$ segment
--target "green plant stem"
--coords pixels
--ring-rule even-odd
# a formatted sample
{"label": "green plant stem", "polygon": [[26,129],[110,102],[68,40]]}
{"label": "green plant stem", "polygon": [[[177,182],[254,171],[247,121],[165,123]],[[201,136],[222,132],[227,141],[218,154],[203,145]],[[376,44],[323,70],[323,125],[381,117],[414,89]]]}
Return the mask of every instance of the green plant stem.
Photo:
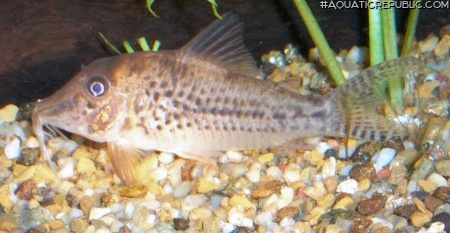
{"label": "green plant stem", "polygon": [[[410,11],[410,13],[408,17],[407,24],[403,46],[401,52],[401,56],[408,56],[411,54],[412,44],[414,37],[418,21],[418,18],[420,9],[419,8],[415,8]],[[416,3],[422,1],[420,0],[412,0],[416,2]]]}
{"label": "green plant stem", "polygon": [[99,35],[102,40],[114,53],[118,54],[122,54],[119,49],[112,44],[103,34],[99,32]]}
{"label": "green plant stem", "polygon": [[[373,8],[374,9],[368,9],[369,17],[369,34],[370,64],[371,66],[375,65],[384,61],[383,35],[381,17],[381,10]],[[368,2],[372,2],[375,3],[381,0],[368,0]]]}
{"label": "green plant stem", "polygon": [[324,35],[321,30],[313,14],[306,1],[307,0],[293,0],[310,34],[313,41],[318,48],[327,67],[333,80],[338,86],[344,84],[346,80],[341,70],[337,61],[336,60],[333,52],[329,46]]}
{"label": "green plant stem", "polygon": [[[390,60],[394,59],[398,57],[398,52],[396,31],[395,20],[395,13],[393,8],[388,9],[384,9],[381,11],[383,31],[383,39],[385,55],[385,60]],[[391,103],[394,109],[397,110],[403,105],[403,81],[402,77],[391,77],[389,80],[389,87],[388,87]],[[381,0],[387,2],[394,0]]]}
{"label": "green plant stem", "polygon": [[125,40],[124,42],[123,40],[123,45],[126,51],[126,52],[130,54],[130,53],[134,53],[135,51],[131,45],[130,42]]}

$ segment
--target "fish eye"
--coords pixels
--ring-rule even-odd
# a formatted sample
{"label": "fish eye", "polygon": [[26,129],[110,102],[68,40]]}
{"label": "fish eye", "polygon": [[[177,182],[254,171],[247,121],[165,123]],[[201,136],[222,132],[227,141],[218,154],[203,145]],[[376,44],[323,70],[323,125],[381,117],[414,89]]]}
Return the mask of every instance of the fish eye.
{"label": "fish eye", "polygon": [[100,97],[104,95],[108,92],[109,88],[109,83],[107,79],[105,77],[96,75],[88,79],[88,80],[86,84],[86,89],[89,95],[90,95],[93,97]]}

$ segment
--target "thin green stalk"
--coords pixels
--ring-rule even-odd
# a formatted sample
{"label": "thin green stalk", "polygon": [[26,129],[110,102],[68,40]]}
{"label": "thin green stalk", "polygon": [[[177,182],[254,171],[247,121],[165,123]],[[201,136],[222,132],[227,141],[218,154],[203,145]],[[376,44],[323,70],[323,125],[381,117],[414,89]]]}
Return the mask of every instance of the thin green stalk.
{"label": "thin green stalk", "polygon": [[[381,12],[383,31],[383,39],[385,55],[385,60],[390,60],[394,59],[398,57],[398,52],[396,31],[395,20],[395,12],[393,8],[388,9],[383,9]],[[391,77],[389,80],[389,93],[391,101],[392,106],[397,109],[403,105],[403,81],[402,77]],[[394,0],[381,0],[386,2],[390,2]]]}
{"label": "thin green stalk", "polygon": [[99,35],[102,40],[114,53],[118,54],[122,54],[119,49],[112,44],[103,34],[99,32]]}
{"label": "thin green stalk", "polygon": [[126,51],[126,52],[130,54],[130,53],[134,53],[135,51],[130,43],[130,42],[125,40],[124,42],[123,40],[123,45]]}
{"label": "thin green stalk", "polygon": [[[369,16],[369,36],[370,62],[371,66],[375,65],[384,61],[383,35],[382,29],[381,14],[381,9],[372,8],[368,10]],[[381,0],[368,0],[368,2],[372,2],[372,5],[375,5],[375,2],[379,2]]]}
{"label": "thin green stalk", "polygon": [[333,52],[329,46],[324,35],[323,34],[313,14],[306,1],[307,0],[293,0],[310,34],[313,41],[318,48],[334,82],[338,85],[345,84],[346,80],[341,70],[337,61],[336,60]]}
{"label": "thin green stalk", "polygon": [[[403,46],[401,52],[401,56],[407,56],[411,54],[412,44],[414,37],[418,21],[419,12],[419,8],[413,8],[410,12],[410,13],[408,17],[407,24]],[[411,0],[417,2],[415,3],[422,1],[420,0]]]}

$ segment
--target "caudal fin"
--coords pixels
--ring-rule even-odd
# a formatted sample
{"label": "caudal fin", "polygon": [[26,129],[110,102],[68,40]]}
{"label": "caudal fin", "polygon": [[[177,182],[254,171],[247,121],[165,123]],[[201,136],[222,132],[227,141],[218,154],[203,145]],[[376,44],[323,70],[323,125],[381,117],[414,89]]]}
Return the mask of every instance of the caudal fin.
{"label": "caudal fin", "polygon": [[392,78],[400,78],[412,73],[419,72],[421,60],[414,57],[404,57],[379,64],[366,69],[356,76],[348,80],[348,82],[340,87],[328,96],[334,104],[334,116],[330,118],[328,124],[330,127],[330,134],[334,133],[338,136],[346,136],[354,138],[381,141],[396,136],[403,138],[407,136],[407,130],[399,123],[394,121],[394,119],[388,119],[378,111],[382,105],[389,102],[387,95],[387,81]]}

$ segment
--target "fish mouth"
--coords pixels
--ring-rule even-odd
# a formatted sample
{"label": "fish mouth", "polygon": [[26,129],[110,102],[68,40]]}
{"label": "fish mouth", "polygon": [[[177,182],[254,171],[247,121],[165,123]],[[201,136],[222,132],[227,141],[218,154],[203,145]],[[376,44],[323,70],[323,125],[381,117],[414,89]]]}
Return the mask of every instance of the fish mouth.
{"label": "fish mouth", "polygon": [[[51,161],[52,156],[50,152],[46,147],[46,137],[55,135],[55,131],[58,135],[61,133],[57,130],[52,130],[54,128],[58,128],[65,129],[64,125],[68,125],[64,119],[67,113],[66,111],[72,108],[75,103],[74,99],[70,97],[72,93],[57,92],[53,95],[49,97],[42,100],[38,100],[35,105],[31,119],[33,132],[37,138],[40,144],[40,153],[43,159],[55,170],[55,165]],[[49,127],[53,133],[49,133],[43,129]]]}

